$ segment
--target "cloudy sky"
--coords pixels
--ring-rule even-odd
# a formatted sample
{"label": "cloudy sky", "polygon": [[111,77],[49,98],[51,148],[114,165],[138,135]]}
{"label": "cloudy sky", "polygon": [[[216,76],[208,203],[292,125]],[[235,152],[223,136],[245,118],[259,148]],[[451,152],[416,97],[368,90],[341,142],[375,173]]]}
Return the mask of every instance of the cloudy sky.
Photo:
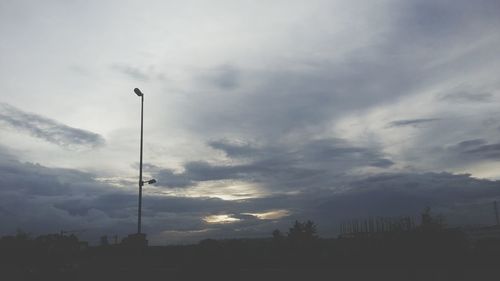
{"label": "cloudy sky", "polygon": [[82,230],[79,235],[94,242],[102,235],[126,236],[136,230],[140,100],[132,91],[136,86],[145,93],[145,126],[144,169],[146,178],[157,178],[158,184],[145,187],[143,228],[152,244],[192,243],[204,238],[268,237],[275,227],[285,231],[294,219],[316,221],[321,236],[335,236],[341,220],[374,216],[416,215],[427,206],[445,215],[450,225],[495,223],[492,202],[500,197],[500,44],[500,2],[496,0],[327,1],[316,0],[300,1],[288,0],[254,1],[247,0],[181,1],[44,1],[4,0],[0,4],[0,133],[0,235],[11,234],[20,228],[35,235],[63,230]]}

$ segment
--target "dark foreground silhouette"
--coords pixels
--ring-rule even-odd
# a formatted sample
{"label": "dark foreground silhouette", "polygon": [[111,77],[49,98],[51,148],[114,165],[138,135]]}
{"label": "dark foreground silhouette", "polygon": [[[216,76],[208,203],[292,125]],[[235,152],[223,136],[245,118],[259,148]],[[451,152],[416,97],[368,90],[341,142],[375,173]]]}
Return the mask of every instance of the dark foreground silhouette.
{"label": "dark foreground silhouette", "polygon": [[148,247],[128,243],[95,247],[87,247],[86,243],[79,241],[76,236],[59,234],[44,235],[33,239],[22,233],[15,236],[5,236],[0,239],[0,280],[500,280],[500,239],[489,238],[473,240],[461,229],[445,229],[441,223],[422,216],[422,224],[411,230],[369,233],[365,232],[353,233],[334,239],[318,238],[314,222],[296,222],[285,235],[279,230],[274,231],[271,238],[262,239],[204,240],[195,245]]}

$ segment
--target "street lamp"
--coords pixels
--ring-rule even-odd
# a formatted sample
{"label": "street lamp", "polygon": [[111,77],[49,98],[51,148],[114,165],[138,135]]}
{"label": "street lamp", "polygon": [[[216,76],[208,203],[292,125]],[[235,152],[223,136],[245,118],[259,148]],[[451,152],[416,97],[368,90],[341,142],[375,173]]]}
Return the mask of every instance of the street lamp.
{"label": "street lamp", "polygon": [[143,153],[143,116],[144,98],[144,94],[137,88],[135,88],[134,91],[137,96],[141,97],[141,128],[140,135],[141,133],[140,140],[140,156],[139,177],[139,189],[138,210],[138,228],[137,233],[141,235],[141,223],[142,203],[142,187],[145,183],[150,184],[156,183],[156,179],[152,179],[148,181],[143,181],[142,179],[142,175]]}

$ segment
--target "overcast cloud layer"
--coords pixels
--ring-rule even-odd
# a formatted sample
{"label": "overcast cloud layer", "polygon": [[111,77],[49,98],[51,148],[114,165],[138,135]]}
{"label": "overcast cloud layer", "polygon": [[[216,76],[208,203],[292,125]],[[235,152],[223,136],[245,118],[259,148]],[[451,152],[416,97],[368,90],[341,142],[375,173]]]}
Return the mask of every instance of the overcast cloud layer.
{"label": "overcast cloud layer", "polygon": [[140,101],[131,91],[138,86],[145,94],[145,174],[158,180],[158,185],[145,187],[143,227],[154,244],[187,243],[210,237],[266,237],[276,228],[286,229],[294,219],[314,219],[322,236],[335,236],[340,220],[373,216],[416,215],[427,206],[446,215],[450,225],[492,223],[491,201],[500,198],[500,106],[500,33],[500,3],[495,0],[464,1],[319,1],[218,1],[69,1],[3,1],[0,5],[0,31],[4,39],[0,44],[0,130],[0,234],[14,233],[18,227],[37,234],[84,228],[83,236],[95,242],[100,235],[125,235],[135,231]]}

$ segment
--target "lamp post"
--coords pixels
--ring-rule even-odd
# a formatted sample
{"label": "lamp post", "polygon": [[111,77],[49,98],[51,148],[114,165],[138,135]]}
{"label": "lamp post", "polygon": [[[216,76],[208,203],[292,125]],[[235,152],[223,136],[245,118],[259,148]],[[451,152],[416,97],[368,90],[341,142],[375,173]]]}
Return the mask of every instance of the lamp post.
{"label": "lamp post", "polygon": [[139,178],[139,183],[138,181],[139,187],[138,210],[138,219],[137,234],[141,234],[141,225],[142,205],[142,188],[144,184],[145,183],[152,184],[156,182],[155,178],[145,182],[142,179],[142,175],[143,153],[143,118],[144,98],[144,94],[137,88],[135,88],[134,91],[137,96],[141,97],[141,114],[140,147],[140,155]]}

